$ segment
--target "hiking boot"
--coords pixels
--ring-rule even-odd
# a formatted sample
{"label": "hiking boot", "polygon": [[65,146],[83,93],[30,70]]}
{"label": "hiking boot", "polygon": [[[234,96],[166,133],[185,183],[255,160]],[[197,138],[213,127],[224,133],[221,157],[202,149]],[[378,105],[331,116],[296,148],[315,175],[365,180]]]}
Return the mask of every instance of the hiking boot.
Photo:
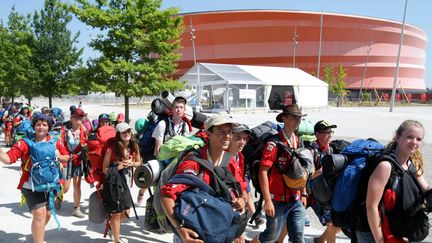
{"label": "hiking boot", "polygon": [[76,208],[75,208],[72,214],[74,216],[79,218],[83,218],[86,216],[81,212],[79,207],[78,207]]}

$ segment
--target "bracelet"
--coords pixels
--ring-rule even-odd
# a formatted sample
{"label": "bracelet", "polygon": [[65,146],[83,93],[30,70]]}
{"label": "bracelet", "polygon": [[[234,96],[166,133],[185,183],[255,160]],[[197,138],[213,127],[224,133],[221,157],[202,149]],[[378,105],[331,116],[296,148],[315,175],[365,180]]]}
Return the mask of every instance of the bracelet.
{"label": "bracelet", "polygon": [[183,227],[183,225],[181,224],[176,227],[173,228],[176,230],[177,230]]}
{"label": "bracelet", "polygon": [[308,196],[308,194],[307,193],[303,193],[302,192],[301,197],[303,197],[307,198]]}

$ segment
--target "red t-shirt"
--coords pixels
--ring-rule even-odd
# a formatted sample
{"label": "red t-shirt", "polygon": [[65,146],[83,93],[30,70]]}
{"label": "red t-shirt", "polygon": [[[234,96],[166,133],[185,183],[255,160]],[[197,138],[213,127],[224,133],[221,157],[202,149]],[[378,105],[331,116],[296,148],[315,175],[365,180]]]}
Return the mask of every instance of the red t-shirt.
{"label": "red t-shirt", "polygon": [[[198,175],[201,169],[199,163],[195,161],[191,160],[190,161],[187,157],[179,164],[175,174],[180,174],[182,173]],[[186,190],[191,186],[183,184],[165,184],[161,189],[161,195],[166,195],[176,201],[179,194]],[[211,173],[208,169],[204,169],[203,174],[203,179],[206,184],[210,185],[211,179]],[[207,146],[204,146],[201,150],[201,158],[207,159]],[[235,159],[233,156],[228,164],[236,163]],[[232,170],[232,166],[228,166],[228,168],[233,175],[236,173]]]}
{"label": "red t-shirt", "polygon": [[[11,147],[11,148],[7,153],[11,162],[11,164],[16,162],[17,160],[21,158],[21,169],[22,173],[18,187],[18,189],[21,189],[24,183],[24,182],[28,181],[30,175],[28,170],[32,167],[32,163],[30,160],[27,166],[27,170],[25,167],[26,163],[30,156],[29,151],[29,147],[26,142],[22,139],[21,139]],[[56,143],[56,148],[60,153],[62,155],[68,155],[69,153],[65,146],[62,144],[61,140],[57,140]],[[50,141],[51,137],[52,136],[48,135],[46,141]]]}
{"label": "red t-shirt", "polygon": [[[238,154],[233,156],[235,159],[230,161],[229,167],[230,171],[234,171],[234,176],[239,182],[241,186],[241,190],[244,191],[246,191],[248,184],[249,183],[245,180],[244,163],[244,157],[242,153],[240,151]],[[234,164],[233,162],[234,160]]]}
{"label": "red t-shirt", "polygon": [[[290,155],[286,151],[282,151],[278,157],[278,148],[275,143],[270,141],[265,144],[263,151],[262,158],[260,162],[260,166],[265,166],[271,168],[268,175],[269,183],[269,189],[272,199],[279,202],[290,202],[291,199],[296,201],[300,199],[300,190],[292,190],[286,186],[281,173],[272,165],[277,161],[283,163],[287,163],[290,159]],[[285,145],[291,147],[281,131],[279,131],[278,135]],[[296,135],[296,148],[298,147],[299,139]]]}

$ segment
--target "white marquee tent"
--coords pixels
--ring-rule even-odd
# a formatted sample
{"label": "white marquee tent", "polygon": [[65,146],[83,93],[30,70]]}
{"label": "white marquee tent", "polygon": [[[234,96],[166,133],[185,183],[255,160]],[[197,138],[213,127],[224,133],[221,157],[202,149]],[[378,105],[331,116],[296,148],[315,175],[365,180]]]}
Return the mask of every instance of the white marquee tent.
{"label": "white marquee tent", "polygon": [[223,110],[228,111],[238,108],[256,109],[260,108],[266,111],[274,109],[280,109],[285,105],[296,101],[301,106],[305,108],[320,107],[326,107],[328,103],[328,84],[297,68],[291,68],[260,66],[238,65],[206,63],[197,63],[180,78],[180,81],[184,81],[200,93],[202,108],[212,110]]}

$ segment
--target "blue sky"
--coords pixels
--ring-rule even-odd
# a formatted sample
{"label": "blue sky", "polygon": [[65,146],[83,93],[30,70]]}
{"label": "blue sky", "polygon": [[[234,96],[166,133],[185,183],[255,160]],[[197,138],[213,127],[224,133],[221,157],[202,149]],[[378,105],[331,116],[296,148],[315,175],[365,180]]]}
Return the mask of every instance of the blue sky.
{"label": "blue sky", "polygon": [[[290,0],[163,0],[163,8],[172,7],[176,7],[180,8],[181,12],[188,12],[237,9],[272,9],[293,10],[320,11],[336,13],[350,14],[395,20],[401,22],[403,17],[403,11],[405,0],[298,0],[294,1]],[[428,35],[428,44],[426,58],[426,86],[430,88],[432,85],[432,0],[409,0],[407,11],[406,22],[425,30]],[[43,0],[1,0],[0,16],[2,20],[6,22],[11,8],[15,5],[16,10],[21,13],[31,13],[42,8],[43,4]],[[83,55],[84,60],[96,54],[94,51],[87,47],[87,43],[95,34],[91,29],[75,19],[69,26],[73,33],[80,31],[79,45],[86,48]]]}

